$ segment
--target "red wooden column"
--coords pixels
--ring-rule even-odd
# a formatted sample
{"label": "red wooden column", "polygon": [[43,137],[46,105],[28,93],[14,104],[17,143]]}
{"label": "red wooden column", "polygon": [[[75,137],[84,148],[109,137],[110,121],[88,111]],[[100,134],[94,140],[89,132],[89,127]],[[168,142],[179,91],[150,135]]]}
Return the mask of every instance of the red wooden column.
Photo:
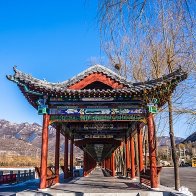
{"label": "red wooden column", "polygon": [[43,117],[43,122],[42,135],[42,139],[41,156],[41,174],[40,185],[40,189],[45,189],[47,185],[46,183],[47,173],[47,164],[48,148],[48,132],[49,120],[50,116],[48,114],[44,114]]}
{"label": "red wooden column", "polygon": [[138,131],[137,129],[138,137],[138,145],[139,159],[139,172],[141,172],[144,168],[143,153],[143,144],[142,140],[143,142],[142,130],[138,124]]}
{"label": "red wooden column", "polygon": [[110,166],[109,169],[111,172],[112,168],[112,154],[109,159]]}
{"label": "red wooden column", "polygon": [[68,172],[68,137],[69,136],[65,135],[64,148],[64,179],[69,177]]}
{"label": "red wooden column", "polygon": [[59,162],[60,148],[60,132],[61,126],[59,125],[57,125],[56,130],[56,138],[55,153],[55,175],[57,176],[56,179],[56,183],[59,183]]}
{"label": "red wooden column", "polygon": [[86,173],[86,166],[87,168],[86,161],[86,152],[84,151],[83,165],[83,168],[84,176],[88,175]]}
{"label": "red wooden column", "polygon": [[105,168],[105,158],[102,162],[102,168],[106,169]]}
{"label": "red wooden column", "polygon": [[130,137],[130,145],[131,159],[131,178],[135,178],[135,153],[134,142],[134,138],[131,134]]}
{"label": "red wooden column", "polygon": [[115,153],[113,152],[111,156],[111,161],[112,159],[111,164],[112,162],[111,167],[112,175],[114,178],[115,174]]}
{"label": "red wooden column", "polygon": [[126,154],[126,171],[129,167],[130,170],[130,154],[129,147],[129,143],[127,139],[128,138],[125,138],[125,142]]}
{"label": "red wooden column", "polygon": [[152,114],[150,113],[148,116],[147,120],[148,126],[148,134],[149,150],[150,166],[151,182],[151,187],[153,188],[157,188],[158,186],[157,168],[156,159],[156,143],[154,124],[154,118]]}
{"label": "red wooden column", "polygon": [[108,158],[106,158],[105,161],[105,169],[108,169]]}
{"label": "red wooden column", "polygon": [[72,137],[70,141],[70,174],[72,178],[73,176],[73,148],[74,138]]}

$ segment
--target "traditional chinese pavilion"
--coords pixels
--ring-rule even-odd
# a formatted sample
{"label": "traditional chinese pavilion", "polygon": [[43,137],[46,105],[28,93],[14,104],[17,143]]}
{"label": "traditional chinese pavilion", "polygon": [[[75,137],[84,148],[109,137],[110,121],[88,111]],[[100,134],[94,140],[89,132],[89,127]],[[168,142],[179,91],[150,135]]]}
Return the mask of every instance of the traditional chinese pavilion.
{"label": "traditional chinese pavilion", "polygon": [[[136,169],[140,176],[140,181],[145,170],[144,166],[143,137],[144,131],[148,136],[149,162],[149,180],[152,188],[158,187],[158,182],[155,137],[154,115],[160,107],[166,103],[168,98],[175,89],[179,82],[186,78],[187,74],[180,69],[170,74],[157,79],[139,83],[132,83],[114,72],[100,65],[94,65],[83,72],[68,80],[60,83],[53,83],[35,78],[28,74],[23,73],[14,67],[14,75],[7,76],[8,79],[16,83],[20,90],[31,105],[38,110],[38,114],[43,116],[42,146],[41,163],[41,173],[40,188],[43,189],[50,185],[48,182],[50,178],[47,173],[48,135],[48,127],[52,126],[56,128],[55,165],[55,179],[53,183],[59,183],[59,157],[60,133],[65,137],[64,163],[64,177],[73,176],[73,146],[74,144],[84,151],[84,177],[99,163],[114,176],[117,168],[115,151],[122,145],[126,147],[124,159],[126,170],[130,172],[130,177],[134,178],[136,174]],[[70,162],[68,165],[68,145],[70,145]],[[136,158],[140,159],[136,166]],[[134,136],[137,135],[137,140]]]}

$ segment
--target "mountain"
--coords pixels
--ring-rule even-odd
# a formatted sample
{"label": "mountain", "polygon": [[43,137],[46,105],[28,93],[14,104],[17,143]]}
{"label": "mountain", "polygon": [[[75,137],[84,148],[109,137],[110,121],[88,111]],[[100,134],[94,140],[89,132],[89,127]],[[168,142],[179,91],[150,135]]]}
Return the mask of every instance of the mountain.
{"label": "mountain", "polygon": [[[171,146],[170,137],[168,136],[162,136],[158,137],[158,146]],[[183,140],[184,142],[184,138],[179,137],[175,137],[175,143],[177,144],[182,142]]]}
{"label": "mountain", "polygon": [[[11,154],[22,155],[35,156],[39,155],[40,157],[41,148],[42,130],[42,126],[36,123],[31,124],[26,122],[25,123],[21,123],[19,124],[10,122],[6,120],[0,119],[0,153],[8,152]],[[53,127],[49,127],[49,154],[54,154],[55,147],[56,131]],[[63,154],[64,148],[64,138],[61,134],[60,146],[60,150]],[[76,147],[74,149],[76,155],[81,154],[81,150]]]}
{"label": "mountain", "polygon": [[196,132],[193,133],[184,140],[183,143],[194,142],[196,142]]}

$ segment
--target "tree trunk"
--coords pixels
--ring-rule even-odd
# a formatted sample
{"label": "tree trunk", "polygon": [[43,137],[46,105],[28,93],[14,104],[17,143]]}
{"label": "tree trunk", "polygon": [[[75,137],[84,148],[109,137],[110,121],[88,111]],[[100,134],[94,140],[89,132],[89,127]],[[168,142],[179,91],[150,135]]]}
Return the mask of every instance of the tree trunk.
{"label": "tree trunk", "polygon": [[156,155],[157,165],[159,166],[160,165],[160,161],[158,149],[158,144],[157,131],[155,120],[153,117],[153,122],[155,134],[155,143],[156,141],[155,145],[157,150],[156,151]]}
{"label": "tree trunk", "polygon": [[172,99],[170,94],[168,102],[169,116],[169,129],[170,139],[171,145],[172,157],[174,165],[174,169],[175,185],[175,190],[179,190],[180,186],[179,171],[177,158],[175,146],[174,131],[173,127],[173,123],[172,106]]}

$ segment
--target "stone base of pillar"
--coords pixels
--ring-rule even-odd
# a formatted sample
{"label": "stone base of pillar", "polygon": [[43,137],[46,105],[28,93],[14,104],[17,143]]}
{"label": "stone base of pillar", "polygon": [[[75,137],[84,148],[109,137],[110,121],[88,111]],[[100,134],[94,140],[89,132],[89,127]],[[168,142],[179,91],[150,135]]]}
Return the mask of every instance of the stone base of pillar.
{"label": "stone base of pillar", "polygon": [[40,191],[45,192],[49,190],[48,188],[41,189],[39,188],[36,190]]}
{"label": "stone base of pillar", "polygon": [[161,189],[159,188],[151,188],[151,189],[156,191]]}

